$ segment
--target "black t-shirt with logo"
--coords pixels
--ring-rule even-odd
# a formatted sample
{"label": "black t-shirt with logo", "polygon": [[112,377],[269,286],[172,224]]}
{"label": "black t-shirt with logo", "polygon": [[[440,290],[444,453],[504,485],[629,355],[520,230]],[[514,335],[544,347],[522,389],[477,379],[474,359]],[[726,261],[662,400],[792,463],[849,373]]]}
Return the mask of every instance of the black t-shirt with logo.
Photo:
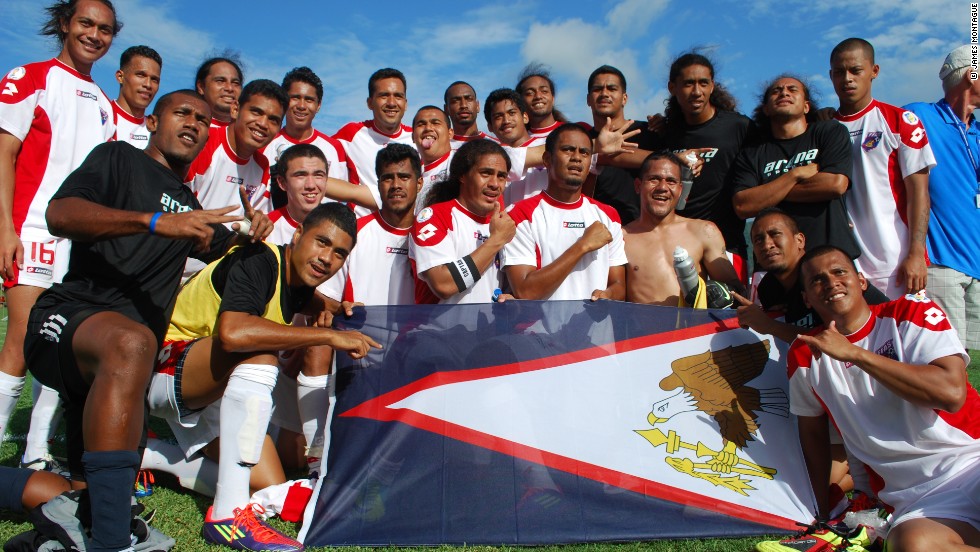
{"label": "black t-shirt with logo", "polygon": [[[850,182],[852,170],[851,145],[848,133],[844,126],[833,120],[810,123],[805,132],[796,137],[784,140],[771,138],[757,145],[744,148],[735,161],[733,193],[771,182],[794,167],[817,163],[820,172],[845,175]],[[795,219],[801,232],[806,236],[806,246],[808,250],[820,245],[830,244],[842,249],[854,258],[860,256],[860,250],[854,237],[847,217],[843,197],[826,201],[805,203],[801,202],[783,201],[777,205]]]}
{"label": "black t-shirt with logo", "polygon": [[[192,241],[170,239],[156,235],[140,234],[93,242],[73,241],[67,274],[61,284],[56,284],[39,297],[37,305],[41,307],[67,303],[90,305],[96,308],[119,311],[146,325],[162,340],[168,325],[186,259],[189,255],[206,262],[219,258],[227,249],[235,233],[221,225],[213,225],[214,237],[207,252],[194,252]],[[96,147],[79,167],[69,175],[52,199],[77,197],[115,209],[140,212],[178,213],[202,208],[194,195],[173,172],[143,152],[124,142],[110,142]]]}
{"label": "black t-shirt with logo", "polygon": [[732,204],[733,186],[733,166],[739,151],[745,146],[758,141],[753,123],[749,118],[736,112],[717,110],[715,116],[708,121],[697,125],[689,125],[682,119],[667,126],[664,137],[665,146],[676,152],[698,148],[711,148],[715,150],[701,155],[704,165],[700,175],[695,179],[684,209],[677,211],[681,216],[711,221],[717,225],[725,240],[727,248],[745,254],[747,245],[744,234],[745,223],[737,217]]}

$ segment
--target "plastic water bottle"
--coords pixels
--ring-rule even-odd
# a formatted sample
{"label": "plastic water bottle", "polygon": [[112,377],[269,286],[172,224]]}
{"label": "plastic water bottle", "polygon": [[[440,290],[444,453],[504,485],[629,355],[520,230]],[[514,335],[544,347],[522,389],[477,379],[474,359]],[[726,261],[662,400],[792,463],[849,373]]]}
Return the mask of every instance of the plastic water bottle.
{"label": "plastic water bottle", "polygon": [[681,296],[684,297],[686,302],[691,303],[686,299],[697,291],[699,282],[698,271],[688,253],[683,247],[677,246],[674,251],[673,256],[673,260],[674,270],[677,276],[681,290]]}

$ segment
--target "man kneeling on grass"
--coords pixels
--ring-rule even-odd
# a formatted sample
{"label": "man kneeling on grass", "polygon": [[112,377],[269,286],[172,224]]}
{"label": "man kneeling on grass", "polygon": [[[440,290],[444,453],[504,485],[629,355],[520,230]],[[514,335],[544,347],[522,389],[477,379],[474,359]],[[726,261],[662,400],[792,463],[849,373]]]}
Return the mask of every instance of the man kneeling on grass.
{"label": "man kneeling on grass", "polygon": [[[248,503],[250,475],[256,489],[286,481],[274,447],[266,433],[272,409],[272,393],[278,374],[277,352],[325,344],[358,360],[379,344],[359,332],[330,330],[327,314],[310,327],[288,326],[294,314],[302,311],[313,301],[315,288],[335,273],[343,264],[357,240],[354,212],[339,202],[317,206],[298,227],[289,246],[276,246],[269,243],[235,250],[195,275],[181,290],[150,387],[149,400],[152,413],[166,419],[188,456],[200,450],[218,460],[218,481],[213,505],[208,511],[202,531],[205,541],[244,550],[302,551],[302,545],[256,519],[259,508]],[[262,467],[253,475],[252,466]]]}

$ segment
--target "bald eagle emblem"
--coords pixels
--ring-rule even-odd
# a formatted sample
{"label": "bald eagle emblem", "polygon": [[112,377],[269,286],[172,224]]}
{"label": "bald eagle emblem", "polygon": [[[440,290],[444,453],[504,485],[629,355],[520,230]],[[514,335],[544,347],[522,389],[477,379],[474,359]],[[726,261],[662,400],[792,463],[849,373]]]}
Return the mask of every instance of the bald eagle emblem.
{"label": "bald eagle emblem", "polygon": [[[788,400],[782,388],[759,389],[746,385],[761,374],[769,358],[770,344],[767,340],[679,358],[671,363],[671,374],[661,379],[659,387],[665,391],[681,390],[654,403],[646,419],[654,429],[635,430],[655,447],[664,445],[669,456],[665,460],[673,469],[744,495],[754,488],[749,483],[753,477],[772,479],[777,470],[752,463],[737,454],[757,437],[760,412],[788,417]],[[702,412],[717,422],[722,443],[721,450],[714,450],[700,441],[695,444],[683,441],[673,429],[665,433],[656,426],[687,412]],[[697,459],[672,455],[681,449],[692,452]]]}

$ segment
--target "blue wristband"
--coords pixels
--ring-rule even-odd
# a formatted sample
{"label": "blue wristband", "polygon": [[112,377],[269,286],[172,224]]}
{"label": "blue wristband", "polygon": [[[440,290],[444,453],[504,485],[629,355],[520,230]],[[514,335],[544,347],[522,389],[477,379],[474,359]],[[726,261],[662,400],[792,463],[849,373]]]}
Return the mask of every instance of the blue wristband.
{"label": "blue wristband", "polygon": [[155,234],[155,227],[158,220],[162,215],[162,212],[157,212],[152,215],[149,224],[149,234],[151,235]]}

